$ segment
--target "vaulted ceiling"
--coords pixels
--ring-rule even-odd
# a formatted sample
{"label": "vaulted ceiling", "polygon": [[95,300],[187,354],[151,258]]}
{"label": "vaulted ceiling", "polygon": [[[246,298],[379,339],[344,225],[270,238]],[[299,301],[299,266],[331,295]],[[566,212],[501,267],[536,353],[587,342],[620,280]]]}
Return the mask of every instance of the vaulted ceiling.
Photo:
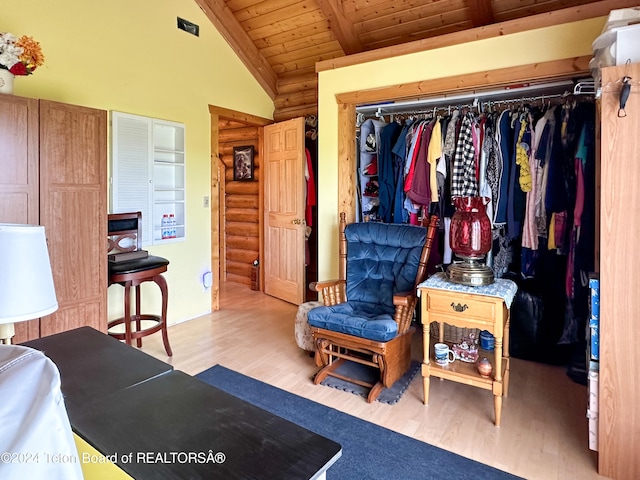
{"label": "vaulted ceiling", "polygon": [[639,0],[607,0],[596,2],[588,0],[195,0],[265,90],[274,100],[276,111],[273,118],[282,119],[313,112],[317,105],[317,84],[316,63],[353,55],[396,48],[399,53],[408,53],[412,49],[428,49],[430,39],[450,37],[464,31],[473,32],[472,36],[460,36],[458,42],[579,19],[607,15],[609,10],[633,6]]}

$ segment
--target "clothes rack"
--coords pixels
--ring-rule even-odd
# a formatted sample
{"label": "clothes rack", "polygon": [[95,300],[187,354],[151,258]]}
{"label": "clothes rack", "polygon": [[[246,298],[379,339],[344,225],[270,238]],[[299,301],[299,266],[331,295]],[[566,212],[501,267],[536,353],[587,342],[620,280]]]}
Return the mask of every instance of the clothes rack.
{"label": "clothes rack", "polygon": [[[450,111],[457,108],[473,108],[482,110],[481,105],[488,103],[495,104],[517,103],[558,98],[564,98],[571,95],[594,94],[590,90],[582,91],[574,88],[587,80],[572,81],[566,80],[554,82],[523,84],[490,90],[479,90],[458,94],[445,94],[441,96],[413,100],[364,105],[356,107],[356,113],[365,117],[374,117],[379,119],[385,115],[409,114],[422,115],[433,109]],[[530,92],[535,95],[525,95]]]}

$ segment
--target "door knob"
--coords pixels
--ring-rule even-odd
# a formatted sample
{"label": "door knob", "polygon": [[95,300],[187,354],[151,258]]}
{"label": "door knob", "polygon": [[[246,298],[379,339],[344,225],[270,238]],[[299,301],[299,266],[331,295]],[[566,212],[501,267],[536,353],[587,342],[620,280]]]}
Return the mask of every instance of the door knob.
{"label": "door knob", "polygon": [[301,219],[295,218],[297,219],[292,220],[292,223],[296,225],[298,225],[302,223]]}

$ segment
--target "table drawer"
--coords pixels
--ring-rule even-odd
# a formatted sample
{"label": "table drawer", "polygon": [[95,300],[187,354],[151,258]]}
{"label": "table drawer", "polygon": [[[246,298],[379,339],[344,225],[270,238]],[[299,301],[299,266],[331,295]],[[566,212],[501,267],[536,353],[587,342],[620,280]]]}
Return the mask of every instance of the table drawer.
{"label": "table drawer", "polygon": [[468,295],[460,294],[453,294],[442,292],[434,293],[429,291],[427,295],[428,309],[429,312],[434,313],[445,314],[449,316],[459,316],[467,318],[487,319],[493,321],[497,313],[496,310],[498,302],[477,300]]}

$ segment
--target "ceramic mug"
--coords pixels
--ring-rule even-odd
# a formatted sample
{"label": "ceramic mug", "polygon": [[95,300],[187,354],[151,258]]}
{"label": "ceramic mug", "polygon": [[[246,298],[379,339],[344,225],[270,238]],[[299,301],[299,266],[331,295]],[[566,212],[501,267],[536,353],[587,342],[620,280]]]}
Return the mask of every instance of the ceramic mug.
{"label": "ceramic mug", "polygon": [[438,365],[445,366],[451,363],[455,360],[455,353],[449,348],[447,344],[441,343],[436,343],[434,346],[435,356],[435,360]]}

